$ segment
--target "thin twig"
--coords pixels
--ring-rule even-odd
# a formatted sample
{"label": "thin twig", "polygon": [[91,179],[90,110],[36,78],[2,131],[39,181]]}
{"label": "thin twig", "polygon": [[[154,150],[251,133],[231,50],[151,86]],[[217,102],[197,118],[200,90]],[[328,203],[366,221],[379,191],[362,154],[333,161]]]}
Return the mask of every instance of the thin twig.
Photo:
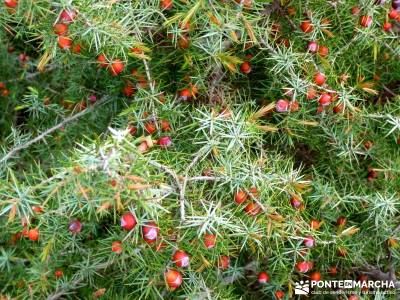
{"label": "thin twig", "polygon": [[2,163],[6,161],[16,154],[19,151],[25,149],[38,142],[44,139],[49,135],[67,124],[83,116],[92,111],[97,107],[105,103],[109,100],[107,96],[102,99],[94,104],[93,106],[89,107],[82,111],[76,114],[64,119],[63,121],[51,128],[50,128],[43,132],[41,134],[25,143],[18,146],[9,151],[0,161],[0,163]]}

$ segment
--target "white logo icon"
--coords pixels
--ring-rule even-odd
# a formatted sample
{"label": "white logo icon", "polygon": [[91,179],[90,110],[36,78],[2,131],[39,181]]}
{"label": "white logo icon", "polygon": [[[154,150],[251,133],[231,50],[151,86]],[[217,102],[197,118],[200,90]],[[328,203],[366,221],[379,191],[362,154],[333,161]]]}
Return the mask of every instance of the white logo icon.
{"label": "white logo icon", "polygon": [[298,295],[308,295],[309,293],[309,288],[310,288],[309,284],[309,280],[307,280],[305,281],[296,282],[295,285],[295,294]]}

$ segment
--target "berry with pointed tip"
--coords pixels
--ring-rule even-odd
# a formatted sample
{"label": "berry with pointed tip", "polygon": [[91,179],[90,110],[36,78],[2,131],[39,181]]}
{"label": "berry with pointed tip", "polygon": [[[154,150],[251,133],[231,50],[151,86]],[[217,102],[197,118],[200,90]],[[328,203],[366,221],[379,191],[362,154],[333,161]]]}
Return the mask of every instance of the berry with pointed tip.
{"label": "berry with pointed tip", "polygon": [[172,260],[178,268],[179,267],[184,267],[184,268],[189,266],[189,257],[185,251],[181,250],[177,250],[174,254],[172,258]]}
{"label": "berry with pointed tip", "polygon": [[54,272],[56,273],[54,273],[56,278],[61,278],[63,275],[63,271],[59,269]]}
{"label": "berry with pointed tip", "polygon": [[315,246],[315,239],[311,236],[307,236],[304,240],[303,242],[306,247],[311,248]]}
{"label": "berry with pointed tip", "polygon": [[315,73],[314,80],[315,84],[319,85],[317,86],[321,86],[325,83],[326,79],[326,76],[322,73],[317,73],[316,75]]}
{"label": "berry with pointed tip", "polygon": [[11,8],[15,8],[18,4],[18,0],[4,0],[4,4],[8,7]]}
{"label": "berry with pointed tip", "polygon": [[301,23],[300,28],[304,33],[309,33],[313,31],[313,26],[310,20],[305,20]]}
{"label": "berry with pointed tip", "polygon": [[111,251],[117,254],[123,253],[122,252],[122,242],[120,241],[114,241],[112,244]]}
{"label": "berry with pointed tip", "polygon": [[129,231],[133,229],[136,226],[137,222],[136,218],[135,217],[131,212],[127,212],[122,216],[120,222],[121,220],[121,227],[125,230]]}
{"label": "berry with pointed tip", "polygon": [[152,243],[156,241],[159,233],[159,228],[155,222],[152,221],[147,223],[142,227],[142,233],[144,240],[148,243]]}
{"label": "berry with pointed tip", "polygon": [[249,205],[248,203],[244,209],[247,214],[251,216],[255,216],[259,214],[261,210],[261,207],[255,202],[250,202]]}
{"label": "berry with pointed tip", "polygon": [[159,146],[163,148],[167,148],[171,146],[172,145],[172,141],[170,137],[168,136],[163,136],[165,137],[161,137],[158,141]]}
{"label": "berry with pointed tip", "polygon": [[68,228],[68,229],[71,233],[76,234],[81,232],[83,226],[81,222],[79,220],[75,220],[71,222],[70,221]]}
{"label": "berry with pointed tip", "polygon": [[76,11],[72,10],[63,10],[60,14],[60,20],[66,23],[70,23],[73,22],[76,16]]}
{"label": "berry with pointed tip", "polygon": [[60,48],[64,50],[70,49],[70,48],[72,45],[72,39],[68,37],[64,36],[59,36],[57,41]]}
{"label": "berry with pointed tip", "polygon": [[317,53],[319,47],[317,42],[315,41],[311,41],[308,43],[307,50],[312,53]]}
{"label": "berry with pointed tip", "polygon": [[249,62],[246,61],[242,63],[240,67],[241,72],[245,74],[249,74],[251,71],[251,67]]}
{"label": "berry with pointed tip", "polygon": [[68,32],[68,25],[63,23],[58,23],[53,26],[54,32],[57,35],[66,35]]}
{"label": "berry with pointed tip", "polygon": [[241,204],[248,199],[248,195],[246,191],[242,190],[239,190],[235,193],[234,198],[234,199],[237,204]]}
{"label": "berry with pointed tip", "polygon": [[167,284],[170,289],[173,290],[177,288],[182,284],[183,280],[181,273],[178,271],[173,269],[169,269],[169,270],[165,272],[164,276]]}
{"label": "berry with pointed tip", "polygon": [[221,255],[218,260],[218,266],[221,270],[225,270],[229,268],[230,263],[230,259],[229,257],[225,255]]}
{"label": "berry with pointed tip", "polygon": [[288,100],[284,99],[281,99],[276,102],[275,108],[277,112],[288,112],[290,108],[290,104]]}
{"label": "berry with pointed tip", "polygon": [[204,244],[207,249],[210,249],[215,247],[216,241],[216,235],[212,234],[207,234],[207,232],[204,236]]}
{"label": "berry with pointed tip", "polygon": [[330,94],[325,93],[321,95],[319,99],[319,104],[322,106],[326,106],[331,104],[331,100],[332,98]]}
{"label": "berry with pointed tip", "polygon": [[322,277],[320,272],[316,271],[314,273],[313,271],[310,275],[310,280],[313,281],[320,281]]}
{"label": "berry with pointed tip", "polygon": [[270,278],[269,280],[269,275],[265,272],[260,272],[258,275],[258,282],[261,284],[267,284],[265,283],[269,282]]}
{"label": "berry with pointed tip", "polygon": [[371,26],[372,24],[372,17],[370,16],[365,16],[365,15],[360,17],[360,24],[361,26],[366,28]]}
{"label": "berry with pointed tip", "polygon": [[121,60],[117,59],[113,61],[112,61],[110,66],[109,71],[113,76],[117,76],[118,75],[122,72],[123,72],[124,68],[125,67],[123,62]]}
{"label": "berry with pointed tip", "polygon": [[191,93],[189,89],[185,88],[186,89],[182,89],[179,94],[180,94],[180,98],[185,101],[191,98]]}
{"label": "berry with pointed tip", "polygon": [[97,58],[97,62],[98,62],[100,67],[102,68],[106,68],[108,65],[108,63],[105,55],[104,54],[100,54]]}
{"label": "berry with pointed tip", "polygon": [[30,229],[28,232],[28,238],[32,241],[38,241],[40,233],[39,234],[39,229],[37,228],[33,228],[35,229]]}

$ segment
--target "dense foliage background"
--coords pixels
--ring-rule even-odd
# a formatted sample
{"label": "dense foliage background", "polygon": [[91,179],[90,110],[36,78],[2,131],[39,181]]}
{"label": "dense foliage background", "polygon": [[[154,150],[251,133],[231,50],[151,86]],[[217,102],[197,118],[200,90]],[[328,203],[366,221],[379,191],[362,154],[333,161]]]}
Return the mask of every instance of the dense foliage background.
{"label": "dense foliage background", "polygon": [[[294,282],[307,279],[391,279],[398,288],[400,221],[400,86],[399,1],[249,0],[203,0],[89,1],[6,0],[0,6],[0,227],[0,299],[256,299],[293,298]],[[397,296],[363,294],[359,291],[340,299],[384,299]]]}

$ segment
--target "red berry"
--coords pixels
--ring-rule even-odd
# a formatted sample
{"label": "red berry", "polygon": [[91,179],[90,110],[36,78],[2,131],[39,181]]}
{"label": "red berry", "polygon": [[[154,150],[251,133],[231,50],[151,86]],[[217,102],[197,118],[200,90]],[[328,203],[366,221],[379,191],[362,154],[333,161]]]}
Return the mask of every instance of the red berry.
{"label": "red berry", "polygon": [[153,122],[146,122],[144,126],[146,131],[150,134],[154,133],[157,130],[156,127]]}
{"label": "red berry", "polygon": [[318,86],[322,86],[325,82],[326,80],[326,76],[322,73],[317,73],[314,77],[314,81]]}
{"label": "red berry", "polygon": [[235,202],[238,204],[240,204],[247,200],[248,196],[248,195],[245,190],[241,190],[237,191],[234,197]]}
{"label": "red berry", "polygon": [[30,229],[28,232],[28,238],[32,241],[38,241],[39,237],[39,229],[37,228],[33,228],[35,229]]}
{"label": "red berry", "polygon": [[315,246],[315,241],[313,237],[311,236],[307,236],[304,240],[303,242],[306,247],[310,248]]}
{"label": "red berry", "polygon": [[73,221],[69,224],[68,228],[70,232],[76,234],[76,233],[80,233],[82,229],[82,224],[79,220],[75,220]]}
{"label": "red berry", "polygon": [[250,202],[244,209],[246,213],[252,216],[255,216],[260,213],[261,209],[261,207],[255,202]]}
{"label": "red berry", "polygon": [[107,60],[104,54],[100,54],[97,58],[98,63],[99,61],[99,65],[101,68],[105,68],[109,65],[108,64]]}
{"label": "red berry", "polygon": [[207,249],[210,249],[215,247],[216,239],[216,235],[212,234],[205,234],[204,237],[204,244]]}
{"label": "red berry", "polygon": [[301,261],[303,262],[299,262],[296,264],[296,268],[299,272],[304,273],[308,272],[312,267],[313,264],[311,262],[305,261]]}
{"label": "red berry", "polygon": [[346,299],[349,300],[359,300],[359,297],[356,295],[353,294],[351,295]]}
{"label": "red berry", "polygon": [[65,50],[70,48],[72,44],[72,39],[68,37],[63,36],[59,36],[58,39],[58,45],[60,48]]}
{"label": "red berry", "polygon": [[169,10],[173,7],[173,0],[161,0],[160,4],[162,9]]}
{"label": "red berry", "polygon": [[310,275],[310,280],[313,281],[320,281],[321,279],[321,273],[317,271],[313,272]]}
{"label": "red berry", "polygon": [[384,31],[388,32],[389,31],[392,29],[392,24],[389,22],[385,22],[387,23],[384,23],[383,27]]}
{"label": "red berry", "polygon": [[333,112],[337,114],[342,112],[344,111],[344,107],[343,103],[341,103],[337,104],[337,105],[333,107]]}
{"label": "red berry", "polygon": [[191,93],[190,90],[185,88],[186,89],[182,89],[180,92],[180,97],[181,99],[186,101],[187,100],[191,97]]}
{"label": "red berry", "polygon": [[81,45],[78,43],[76,44],[72,47],[72,52],[76,54],[82,53],[81,52]]}
{"label": "red berry", "polygon": [[171,146],[172,145],[172,141],[170,137],[168,136],[163,136],[165,137],[161,137],[158,141],[159,146],[163,148],[167,148]]}
{"label": "red berry", "polygon": [[246,61],[242,63],[240,67],[241,72],[245,74],[249,74],[251,71],[251,67],[249,62]]}
{"label": "red berry", "polygon": [[288,112],[290,107],[290,104],[288,100],[284,99],[281,99],[277,101],[276,104],[275,108],[277,112]]}
{"label": "red berry", "polygon": [[338,273],[337,268],[336,266],[331,266],[330,268],[329,266],[328,273],[330,276],[334,276]]}
{"label": "red berry", "polygon": [[121,218],[121,227],[126,230],[129,231],[133,229],[136,226],[137,222],[137,221],[133,214],[129,212],[126,212]]}
{"label": "red berry", "polygon": [[360,19],[360,25],[364,27],[370,27],[372,24],[372,17],[370,16],[361,16]]}
{"label": "red berry", "polygon": [[353,8],[352,6],[351,13],[354,15],[358,15],[359,14],[361,10],[360,7],[356,6],[355,6]]}
{"label": "red berry", "polygon": [[309,33],[313,31],[313,25],[312,25],[310,20],[306,20],[301,23],[300,28],[304,33]]}
{"label": "red berry", "polygon": [[42,213],[43,211],[42,207],[38,206],[32,206],[32,210],[36,213]]}
{"label": "red berry", "polygon": [[63,275],[63,271],[61,270],[56,270],[55,273],[55,277],[57,278],[61,278]]}
{"label": "red berry", "polygon": [[308,89],[307,92],[307,99],[310,100],[314,99],[317,95],[317,91],[313,88],[312,87]]}
{"label": "red berry", "polygon": [[122,242],[120,241],[114,241],[112,244],[112,249],[111,247],[112,252],[116,253],[117,254],[123,253],[122,252]]}
{"label": "red berry", "polygon": [[63,10],[60,15],[60,20],[66,23],[72,23],[76,16],[76,12],[73,10]]}
{"label": "red berry", "polygon": [[398,19],[396,18],[400,15],[399,13],[396,9],[393,9],[389,12],[388,17],[391,19]]}
{"label": "red berry", "polygon": [[311,219],[310,225],[311,229],[316,230],[318,230],[320,228],[321,224],[322,223],[317,220],[313,219],[312,221]]}
{"label": "red berry", "polygon": [[275,297],[278,299],[282,299],[285,295],[285,293],[283,291],[279,290],[275,292]]}
{"label": "red berry", "polygon": [[332,97],[331,96],[330,94],[325,93],[323,94],[322,94],[319,100],[320,105],[325,106],[329,105],[331,102]]}
{"label": "red berry", "polygon": [[125,85],[122,91],[123,93],[126,97],[130,97],[134,94],[135,90],[133,86],[131,85],[133,84],[128,84],[126,85]]}
{"label": "red berry", "polygon": [[174,254],[172,258],[172,260],[176,265],[178,267],[188,267],[189,265],[189,257],[185,251],[181,250],[177,250]]}
{"label": "red berry", "polygon": [[326,46],[323,45],[319,46],[318,52],[321,57],[326,57],[329,53],[329,48]]}
{"label": "red berry", "polygon": [[265,283],[269,282],[269,275],[265,272],[260,272],[258,275],[258,282],[261,284],[267,284]]}
{"label": "red berry", "polygon": [[142,234],[144,239],[147,243],[151,243],[155,242],[158,236],[159,232],[159,228],[155,222],[148,222],[147,224],[142,227]]}
{"label": "red berry", "polygon": [[290,200],[290,202],[292,206],[292,207],[297,209],[301,207],[302,203],[300,199],[297,197],[293,196]]}
{"label": "red berry", "polygon": [[295,100],[291,102],[290,103],[290,111],[293,112],[298,111],[299,109],[299,102]]}
{"label": "red berry", "polygon": [[230,258],[228,256],[224,255],[223,255],[219,257],[218,262],[218,266],[221,270],[225,270],[229,267],[230,263]]}
{"label": "red berry", "polygon": [[124,68],[124,64],[121,60],[117,59],[113,61],[112,61],[110,66],[109,71],[113,76],[116,76],[122,72],[123,72]]}
{"label": "red berry", "polygon": [[340,218],[339,216],[336,222],[337,226],[343,227],[345,226],[347,221],[345,217],[344,216],[340,216]]}
{"label": "red berry", "polygon": [[55,34],[60,35],[66,35],[68,31],[68,25],[63,23],[58,23],[53,26],[54,32]]}
{"label": "red berry", "polygon": [[165,280],[168,286],[173,290],[177,288],[182,284],[183,280],[181,273],[179,271],[171,269],[170,269],[163,275],[165,276]]}
{"label": "red berry", "polygon": [[10,8],[15,8],[18,4],[18,0],[4,0],[5,5]]}
{"label": "red berry", "polygon": [[160,123],[161,123],[161,127],[162,131],[166,132],[171,130],[170,125],[170,123],[166,120],[161,120]]}
{"label": "red berry", "polygon": [[310,41],[308,44],[307,48],[309,52],[313,53],[317,53],[319,47],[317,42],[313,41]]}

